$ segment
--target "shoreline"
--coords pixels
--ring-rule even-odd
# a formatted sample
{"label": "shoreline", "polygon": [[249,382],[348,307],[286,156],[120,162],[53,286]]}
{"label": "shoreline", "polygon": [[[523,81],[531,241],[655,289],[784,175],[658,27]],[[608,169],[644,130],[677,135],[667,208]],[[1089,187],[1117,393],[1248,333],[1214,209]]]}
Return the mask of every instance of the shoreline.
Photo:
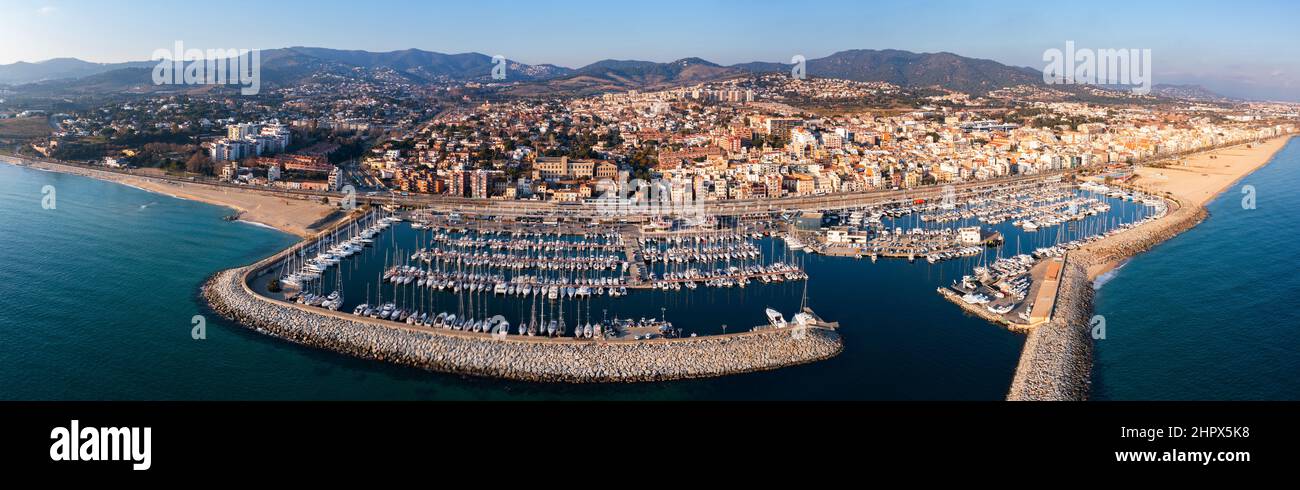
{"label": "shoreline", "polygon": [[[1293,135],[1282,136],[1211,150],[1186,157],[1186,162],[1164,167],[1136,167],[1133,185],[1143,187],[1171,202],[1171,211],[1163,218],[1081,248],[1067,255],[1056,310],[1052,320],[1028,333],[1006,400],[1085,400],[1090,393],[1094,343],[1090,336],[1096,280],[1136,256],[1199,224],[1209,216],[1204,206],[1267,164],[1291,141]],[[734,367],[664,371],[662,366],[613,374],[601,371],[559,375],[563,367],[550,366],[540,374],[530,367],[512,363],[507,372],[483,363],[468,365],[428,357],[427,345],[450,338],[465,343],[465,337],[441,332],[414,332],[361,320],[338,318],[261,297],[278,316],[287,308],[295,321],[305,316],[331,322],[344,321],[365,332],[383,331],[384,341],[366,345],[354,339],[342,347],[336,343],[346,334],[305,323],[289,326],[240,312],[243,308],[229,307],[231,299],[212,296],[214,277],[204,284],[204,295],[213,309],[245,326],[293,342],[355,356],[399,363],[436,371],[534,381],[589,382],[648,381],[720,376],[814,362],[836,356],[844,348],[836,333],[820,340],[838,345],[835,349],[819,348],[780,360],[764,355],[759,360],[736,358]],[[250,211],[237,200],[251,198],[278,199],[255,190],[179,182],[24,159],[18,166],[95,178],[173,197],[227,207],[245,213]],[[314,234],[265,223],[242,216],[239,221],[271,227],[305,238]],[[512,343],[488,338],[474,338],[470,344],[499,345]],[[266,261],[239,270],[238,276],[244,279]],[[186,187],[201,187],[218,197],[194,195]],[[597,354],[599,367],[604,368],[617,359]],[[609,344],[566,344],[602,346],[593,350],[607,354]],[[343,220],[336,220],[320,229],[327,230]],[[395,345],[393,335],[404,337]],[[168,193],[179,189],[184,196]],[[694,352],[696,359],[704,352]]]}
{"label": "shoreline", "polygon": [[[1079,401],[1089,399],[1095,342],[1092,337],[1096,288],[1095,281],[1104,274],[1115,271],[1130,259],[1198,225],[1210,216],[1205,205],[1271,161],[1290,142],[1294,135],[1282,135],[1270,139],[1208,151],[1189,157],[1186,165],[1163,167],[1140,167],[1135,170],[1143,187],[1165,195],[1177,207],[1163,218],[1091,244],[1067,254],[1057,308],[1051,320],[1029,334],[1007,396],[1008,401]],[[1214,173],[1212,163],[1225,163],[1222,168],[1232,168],[1231,172]],[[1230,156],[1228,161],[1218,162],[1220,156]],[[1165,173],[1180,173],[1171,177]]]}
{"label": "shoreline", "polygon": [[[1186,166],[1152,167],[1139,167],[1135,170],[1139,184],[1159,192],[1170,192],[1181,208],[1185,206],[1197,208],[1203,211],[1206,205],[1272,161],[1275,155],[1285,147],[1295,135],[1283,135],[1261,142],[1252,143],[1252,148],[1246,149],[1244,144],[1205,152],[1189,157]],[[1239,164],[1245,164],[1236,168],[1234,172],[1217,174],[1219,179],[1210,178],[1199,187],[1188,189],[1186,180],[1202,180],[1188,173],[1209,172],[1215,167],[1210,166],[1221,156],[1238,157],[1228,160],[1227,169]],[[1138,253],[1124,257],[1113,257],[1088,269],[1088,279],[1093,282],[1100,276],[1117,268]],[[1165,173],[1180,173],[1180,179],[1170,179]],[[1213,174],[1203,173],[1198,177],[1207,177]],[[1200,219],[1208,218],[1208,211]],[[1094,245],[1105,246],[1105,241]],[[1245,155],[1235,154],[1244,151]]]}
{"label": "shoreline", "polygon": [[229,209],[240,216],[238,221],[270,228],[302,238],[310,238],[333,223],[326,223],[317,228],[313,227],[336,211],[334,207],[305,199],[272,196],[265,193],[272,190],[230,188],[218,187],[202,183],[189,184],[142,175],[112,172],[66,164],[13,156],[4,156],[0,162],[34,170],[86,177],[176,199],[199,202]]}

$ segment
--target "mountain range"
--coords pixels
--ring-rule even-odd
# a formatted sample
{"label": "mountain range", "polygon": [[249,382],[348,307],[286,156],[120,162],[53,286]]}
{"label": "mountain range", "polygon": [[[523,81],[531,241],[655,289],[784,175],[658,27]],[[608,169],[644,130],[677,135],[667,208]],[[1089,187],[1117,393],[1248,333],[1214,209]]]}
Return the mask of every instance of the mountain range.
{"label": "mountain range", "polygon": [[148,67],[156,63],[149,62],[105,63],[94,63],[72,58],[58,58],[34,63],[21,62],[5,65],[0,65],[0,84],[6,84],[15,85],[57,79],[74,79],[122,69]]}
{"label": "mountain range", "polygon": [[[491,73],[496,64],[493,57],[479,53],[446,54],[416,49],[382,52],[305,47],[262,50],[262,84],[295,84],[330,78],[374,79],[396,77],[415,84],[475,81],[492,82]],[[879,81],[906,87],[940,87],[978,95],[1009,86],[1042,84],[1041,72],[1031,68],[1010,66],[991,60],[965,57],[951,53],[913,53],[905,50],[848,50],[806,61],[807,75],[866,82]],[[509,60],[507,66],[508,81],[520,83],[511,92],[522,95],[557,93],[592,93],[686,85],[762,73],[791,72],[791,63],[755,62],[724,66],[698,58],[686,58],[666,63],[632,60],[603,60],[575,69],[547,64],[531,65]],[[68,58],[61,58],[35,63],[0,64],[0,84],[28,86],[44,92],[80,92],[149,91],[150,72],[156,61],[99,64]],[[1170,93],[1194,94],[1207,99],[1216,95],[1202,89],[1185,88]]]}

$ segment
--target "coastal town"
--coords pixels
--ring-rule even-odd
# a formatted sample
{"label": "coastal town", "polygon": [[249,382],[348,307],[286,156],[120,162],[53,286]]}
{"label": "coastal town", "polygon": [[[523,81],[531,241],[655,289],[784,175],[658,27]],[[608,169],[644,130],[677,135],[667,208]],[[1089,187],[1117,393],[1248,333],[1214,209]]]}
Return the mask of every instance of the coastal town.
{"label": "coastal town", "polygon": [[675,476],[684,468],[740,472],[772,460],[821,461],[820,449],[854,444],[851,459],[878,480],[1000,472],[1019,482],[1136,474],[1249,482],[1294,472],[1300,372],[1300,276],[1287,273],[1300,256],[1300,1],[1070,2],[683,0],[620,2],[241,0],[194,2],[0,0],[0,411],[7,473],[109,480],[143,476],[291,475],[294,479],[435,477],[445,454],[475,454],[459,473],[497,475],[506,460],[526,469]]}
{"label": "coastal town", "polygon": [[[22,153],[119,169],[158,169],[171,175],[276,189],[338,192],[350,184],[356,191],[395,195],[429,195],[480,199],[575,202],[622,190],[634,179],[659,182],[672,200],[689,202],[778,198],[943,185],[1082,168],[1119,167],[1279,134],[1297,118],[1294,105],[1253,103],[1231,105],[1174,100],[1122,104],[1040,100],[996,94],[927,93],[884,84],[814,78],[803,80],[771,74],[653,91],[630,91],[581,97],[511,97],[467,83],[429,95],[399,83],[344,84],[336,92],[297,86],[276,90],[274,104],[177,94],[128,100],[73,113],[12,112],[13,118],[47,117],[54,128],[47,137],[29,139]],[[893,107],[848,111],[798,108],[790,103],[816,108],[816,100],[869,100],[884,96]]]}
{"label": "coastal town", "polygon": [[[1273,146],[1296,132],[1300,117],[1295,104],[1142,97],[1090,89],[1076,93],[1028,85],[979,92],[767,73],[678,85],[572,94],[532,94],[536,82],[443,81],[430,86],[390,77],[279,86],[249,100],[221,91],[115,98],[65,112],[0,105],[7,120],[42,121],[34,135],[6,140],[6,162],[99,178],[236,209],[229,219],[263,224],[299,235],[304,241],[253,265],[222,272],[203,285],[203,296],[220,315],[293,342],[432,370],[530,381],[593,382],[659,381],[769,370],[825,360],[843,351],[841,322],[819,316],[807,288],[819,276],[804,265],[809,257],[905,261],[954,272],[935,291],[965,313],[1029,336],[1009,399],[1086,398],[1090,349],[1086,345],[1087,284],[1122,257],[1190,226],[1208,194],[1189,193],[1189,161],[1201,162],[1201,187],[1217,190],[1257,162],[1258,145]],[[735,317],[762,321],[733,328],[694,311],[668,311],[666,299],[749,290],[781,291],[799,298],[793,311],[754,304]],[[1217,154],[1245,149],[1252,155],[1246,166],[1225,159],[1228,174],[1209,170]]]}

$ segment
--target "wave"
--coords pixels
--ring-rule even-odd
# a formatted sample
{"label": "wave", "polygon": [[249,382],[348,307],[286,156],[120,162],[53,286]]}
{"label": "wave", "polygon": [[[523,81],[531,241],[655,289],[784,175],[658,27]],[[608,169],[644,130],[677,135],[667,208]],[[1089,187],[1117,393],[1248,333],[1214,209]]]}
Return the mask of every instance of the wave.
{"label": "wave", "polygon": [[1115,267],[1100,275],[1094,280],[1093,285],[1094,290],[1099,290],[1107,283],[1116,277],[1121,269],[1128,264],[1129,260],[1127,259],[1117,264]]}
{"label": "wave", "polygon": [[142,191],[154,194],[158,194],[180,200],[189,200],[179,196],[162,191],[140,187],[124,181],[107,181]]}
{"label": "wave", "polygon": [[244,223],[263,228],[279,231],[278,229],[274,227],[260,222],[243,219],[238,219],[237,222]]}

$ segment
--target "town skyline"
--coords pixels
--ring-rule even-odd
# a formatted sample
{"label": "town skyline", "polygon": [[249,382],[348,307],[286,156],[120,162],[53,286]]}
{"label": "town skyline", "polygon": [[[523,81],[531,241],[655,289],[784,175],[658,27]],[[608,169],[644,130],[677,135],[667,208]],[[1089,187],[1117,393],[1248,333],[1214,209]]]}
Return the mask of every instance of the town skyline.
{"label": "town skyline", "polygon": [[[200,7],[152,3],[151,15],[120,16],[111,2],[94,3],[31,1],[0,7],[0,65],[71,57],[97,63],[144,61],[157,49],[169,49],[177,39],[197,49],[268,49],[303,46],[383,52],[417,49],[443,53],[479,52],[531,64],[551,64],[573,68],[608,59],[668,62],[693,56],[723,65],[758,61],[787,63],[796,54],[812,59],[851,49],[896,49],[922,53],[946,52],[1041,70],[1043,53],[1072,41],[1082,48],[1152,49],[1156,84],[1196,84],[1229,96],[1262,100],[1296,100],[1300,79],[1300,56],[1279,47],[1296,43],[1298,34],[1284,25],[1288,15],[1258,16],[1258,10],[1294,11],[1296,7],[1284,2],[1261,2],[1249,10],[1201,4],[1173,13],[1157,7],[1104,3],[1086,11],[1019,3],[1019,19],[983,11],[974,4],[941,1],[930,5],[932,13],[919,17],[905,6],[827,2],[791,12],[774,3],[751,6],[734,2],[666,3],[653,10],[575,2],[543,8],[507,2],[509,6],[392,3],[390,8],[355,12],[293,2],[257,7],[266,14],[223,30],[196,29],[190,19],[205,14]],[[574,25],[568,34],[541,27]],[[1170,22],[1151,26],[1153,14]],[[1224,34],[1210,37],[1188,34],[1212,31]]]}

